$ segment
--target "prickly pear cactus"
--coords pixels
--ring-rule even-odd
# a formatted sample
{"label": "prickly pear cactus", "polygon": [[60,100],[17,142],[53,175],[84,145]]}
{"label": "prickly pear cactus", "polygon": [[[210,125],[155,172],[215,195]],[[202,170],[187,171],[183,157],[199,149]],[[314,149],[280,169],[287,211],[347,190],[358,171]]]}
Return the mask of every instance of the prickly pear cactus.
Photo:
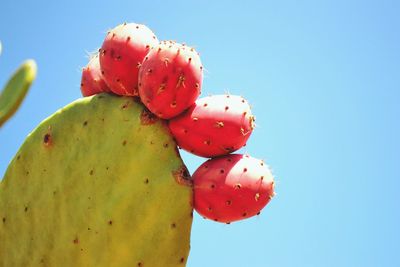
{"label": "prickly pear cactus", "polygon": [[19,67],[9,80],[4,88],[0,93],[0,126],[12,116],[16,111],[19,107],[27,93],[32,83],[36,76],[37,69],[35,61],[31,60],[27,60]]}
{"label": "prickly pear cactus", "polygon": [[118,97],[104,94],[78,100],[62,109],[41,123],[28,137],[10,164],[0,185],[0,266],[169,266],[185,266],[189,251],[189,243],[192,218],[192,187],[187,179],[189,175],[176,149],[176,145],[169,133],[164,121],[156,119],[132,98]]}

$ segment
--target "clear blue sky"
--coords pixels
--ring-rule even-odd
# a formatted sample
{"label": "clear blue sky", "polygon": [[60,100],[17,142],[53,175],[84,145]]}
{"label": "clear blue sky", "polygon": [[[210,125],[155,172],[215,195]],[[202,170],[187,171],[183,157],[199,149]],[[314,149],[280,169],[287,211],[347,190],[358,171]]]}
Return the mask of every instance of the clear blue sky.
{"label": "clear blue sky", "polygon": [[[229,225],[218,224],[195,216],[188,267],[221,266],[243,267],[286,266],[347,266],[351,267],[400,266],[400,124],[400,2],[383,0],[287,1],[84,1],[26,1],[2,0],[0,8],[0,39],[3,44],[3,53],[0,57],[0,84],[4,84],[9,74],[26,58],[35,58],[39,68],[38,77],[21,110],[0,131],[0,176],[26,136],[40,121],[64,105],[80,97],[80,68],[86,64],[85,51],[94,51],[100,46],[107,29],[125,21],[144,23],[156,33],[160,40],[173,39],[196,47],[207,70],[202,95],[228,93],[244,95],[252,104],[258,125],[245,150],[255,157],[264,158],[273,169],[277,183],[277,196],[258,217]],[[192,173],[200,163],[202,159],[184,154],[184,159]]]}

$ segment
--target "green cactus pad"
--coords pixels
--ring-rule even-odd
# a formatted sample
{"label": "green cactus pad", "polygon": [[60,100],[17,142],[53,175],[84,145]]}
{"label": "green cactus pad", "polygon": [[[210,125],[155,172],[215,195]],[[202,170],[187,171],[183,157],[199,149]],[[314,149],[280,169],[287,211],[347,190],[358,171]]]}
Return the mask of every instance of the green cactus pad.
{"label": "green cactus pad", "polygon": [[97,266],[141,266],[146,267],[185,266],[188,257],[192,216],[192,189],[187,171],[176,149],[176,145],[169,133],[164,121],[156,119],[132,98],[103,94],[80,99],[60,110],[42,122],[28,137],[10,164],[0,185],[0,266]]}
{"label": "green cactus pad", "polygon": [[4,88],[0,93],[0,126],[6,121],[15,113],[22,102],[28,91],[32,83],[36,76],[37,69],[35,61],[31,60],[27,60],[19,67],[9,80]]}

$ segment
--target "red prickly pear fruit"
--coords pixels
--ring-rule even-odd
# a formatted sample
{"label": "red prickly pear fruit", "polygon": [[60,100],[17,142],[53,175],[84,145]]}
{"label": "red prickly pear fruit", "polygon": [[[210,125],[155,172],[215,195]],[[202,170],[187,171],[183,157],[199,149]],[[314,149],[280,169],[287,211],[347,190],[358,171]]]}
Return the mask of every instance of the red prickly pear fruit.
{"label": "red prickly pear fruit", "polygon": [[108,32],[102,46],[99,51],[100,53],[100,65],[104,79],[112,92],[119,95],[136,96],[138,95],[138,77],[139,69],[145,56],[149,52],[150,48],[158,44],[158,39],[150,29],[144,25],[133,23],[125,23],[116,27]]}
{"label": "red prickly pear fruit", "polygon": [[251,217],[260,213],[274,195],[274,181],[270,170],[263,161],[246,155],[236,154],[232,154],[211,159],[203,163],[194,173],[192,177],[194,184],[194,208],[203,217],[220,222],[229,223]]}
{"label": "red prickly pear fruit", "polygon": [[92,57],[87,65],[82,69],[81,87],[81,92],[83,96],[89,96],[105,92],[110,92],[109,88],[105,82],[101,73],[98,54]]}
{"label": "red prickly pear fruit", "polygon": [[151,112],[164,119],[170,119],[180,114],[192,105],[200,94],[202,82],[203,70],[199,55],[193,48],[171,41],[163,41],[157,46],[151,49],[149,53],[145,58],[139,73],[139,94],[142,101]]}
{"label": "red prickly pear fruit", "polygon": [[239,149],[246,144],[246,142],[250,136],[254,127],[254,117],[251,112],[248,102],[242,97],[233,95],[216,95],[198,99],[191,108],[181,115],[169,121],[169,126],[170,130],[180,147],[193,154],[204,157],[213,157],[228,154]]}

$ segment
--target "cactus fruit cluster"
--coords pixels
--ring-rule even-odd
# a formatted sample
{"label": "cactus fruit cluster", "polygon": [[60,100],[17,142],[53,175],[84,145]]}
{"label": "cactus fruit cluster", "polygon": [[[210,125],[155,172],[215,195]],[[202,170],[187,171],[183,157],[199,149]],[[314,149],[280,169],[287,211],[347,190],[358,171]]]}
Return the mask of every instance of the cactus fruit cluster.
{"label": "cactus fruit cluster", "polygon": [[[274,180],[270,170],[263,161],[246,154],[231,154],[246,144],[255,126],[255,120],[248,102],[243,97],[234,95],[220,95],[198,98],[202,91],[203,67],[198,52],[192,47],[172,41],[160,41],[147,26],[134,23],[123,23],[108,32],[101,47],[82,70],[81,92],[84,97],[61,109],[41,123],[28,137],[12,160],[0,185],[0,266],[185,266],[190,250],[190,233],[194,208],[202,217],[223,223],[229,223],[258,215],[274,195]],[[180,156],[178,148],[208,159],[190,176]]]}
{"label": "cactus fruit cluster", "polygon": [[[212,158],[204,165],[211,169],[205,173],[200,166],[193,177],[194,187],[194,208],[205,218],[228,223],[256,215],[274,195],[272,174],[263,162],[246,155],[241,155],[242,160],[231,160],[230,154],[244,146],[249,138],[255,126],[255,118],[246,99],[235,95],[216,95],[197,99],[202,92],[203,66],[198,52],[192,47],[172,41],[159,41],[154,33],[144,25],[132,23],[124,23],[109,31],[100,49],[100,71],[106,84],[104,92],[109,88],[116,94],[126,96],[135,96],[153,115],[165,120],[168,124],[170,132],[180,148],[198,156]],[[246,171],[245,175],[237,170],[237,165],[248,165],[243,167]],[[240,190],[228,182],[236,179],[240,185]],[[213,187],[204,187],[204,181],[212,181]],[[86,68],[82,75],[82,84],[85,85]],[[257,166],[254,162],[262,162],[262,171]],[[220,202],[213,201],[222,197],[228,200]],[[221,205],[228,202],[234,202],[234,205]],[[230,161],[220,160],[225,156]],[[217,209],[211,208],[218,205]]]}

